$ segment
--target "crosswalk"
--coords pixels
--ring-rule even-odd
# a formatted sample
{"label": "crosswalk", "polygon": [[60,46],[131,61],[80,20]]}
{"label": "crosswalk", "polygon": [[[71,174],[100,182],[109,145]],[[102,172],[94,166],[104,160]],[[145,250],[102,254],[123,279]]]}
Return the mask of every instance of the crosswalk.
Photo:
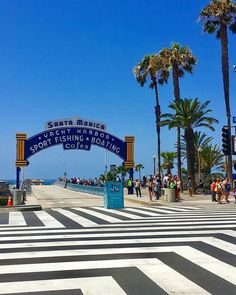
{"label": "crosswalk", "polygon": [[37,227],[55,228],[76,227],[92,227],[104,224],[111,224],[136,220],[140,220],[154,218],[169,214],[174,214],[182,212],[188,212],[190,213],[198,208],[194,207],[190,207],[180,208],[172,206],[161,206],[159,207],[128,207],[119,210],[111,209],[108,210],[102,207],[74,208],[60,208],[50,209],[46,211],[26,211],[3,213],[0,216],[0,228],[9,227],[18,227],[22,226]]}
{"label": "crosswalk", "polygon": [[159,208],[145,208],[131,207],[124,210],[115,210],[111,212],[97,207],[91,208],[79,208],[55,209],[46,211],[24,212],[29,216],[17,214],[1,217],[5,224],[0,227],[0,294],[51,295],[85,294],[90,295],[100,294],[104,295],[117,294],[139,295],[174,294],[224,294],[228,295],[236,294],[236,278],[235,274],[236,260],[236,208],[188,208],[160,207],[168,212],[158,211]]}

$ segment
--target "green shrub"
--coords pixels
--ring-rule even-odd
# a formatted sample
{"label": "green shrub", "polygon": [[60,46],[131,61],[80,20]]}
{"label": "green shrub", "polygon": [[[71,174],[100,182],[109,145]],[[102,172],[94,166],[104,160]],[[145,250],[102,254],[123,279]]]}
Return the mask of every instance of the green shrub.
{"label": "green shrub", "polygon": [[8,198],[6,197],[1,197],[0,200],[0,206],[6,206],[8,201]]}

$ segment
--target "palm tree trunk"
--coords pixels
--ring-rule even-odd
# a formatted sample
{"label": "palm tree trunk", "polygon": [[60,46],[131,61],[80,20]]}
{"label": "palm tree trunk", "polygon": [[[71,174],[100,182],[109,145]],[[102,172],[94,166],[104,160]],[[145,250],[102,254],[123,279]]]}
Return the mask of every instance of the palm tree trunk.
{"label": "palm tree trunk", "polygon": [[167,167],[167,174],[170,175],[171,175],[171,168],[169,167]]}
{"label": "palm tree trunk", "polygon": [[156,101],[155,112],[156,117],[156,121],[157,139],[157,150],[158,168],[158,173],[161,177],[161,167],[160,150],[160,118],[161,112],[159,102],[158,93],[157,84],[155,81],[154,85]]}
{"label": "palm tree trunk", "polygon": [[[178,66],[179,65],[175,64],[173,66],[173,83],[175,100],[177,103],[180,99],[180,90],[179,83],[178,70]],[[181,165],[181,144],[180,146],[181,140],[181,134],[180,127],[177,127],[177,164],[178,176],[182,184]]]}
{"label": "palm tree trunk", "polygon": [[[223,78],[224,94],[226,110],[227,122],[227,124],[229,128],[230,140],[231,138],[231,116],[230,107],[229,86],[229,70],[228,49],[228,43],[227,26],[223,23],[221,23],[220,30],[221,50],[221,58],[222,72]],[[232,155],[228,155],[227,175],[232,181]]]}
{"label": "palm tree trunk", "polygon": [[139,181],[141,181],[141,167],[139,170]]}
{"label": "palm tree trunk", "polygon": [[193,186],[193,190],[194,194],[196,192],[196,188],[195,173],[195,152],[193,140],[194,136],[194,133],[192,128],[188,128],[190,129],[185,129],[184,134],[184,135],[186,142],[187,161],[187,167],[188,175],[191,177]]}

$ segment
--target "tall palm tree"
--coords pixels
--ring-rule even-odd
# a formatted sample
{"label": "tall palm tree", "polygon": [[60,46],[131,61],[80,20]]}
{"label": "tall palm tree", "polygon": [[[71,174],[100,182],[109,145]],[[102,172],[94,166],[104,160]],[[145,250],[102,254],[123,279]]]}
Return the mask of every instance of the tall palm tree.
{"label": "tall palm tree", "polygon": [[159,101],[158,89],[157,84],[162,85],[167,82],[169,76],[169,72],[166,68],[166,65],[162,57],[158,55],[148,54],[150,55],[145,55],[141,61],[133,70],[134,75],[138,83],[143,87],[149,79],[149,83],[150,81],[149,87],[155,91],[155,97],[156,101],[155,110],[156,121],[157,141],[157,147],[158,167],[158,173],[160,174],[161,170],[160,161],[160,117],[161,113]]}
{"label": "tall palm tree", "polygon": [[221,149],[216,145],[208,144],[204,146],[203,147],[201,153],[201,171],[204,173],[209,174],[207,175],[211,174],[211,169],[213,168],[219,170],[219,169],[222,170],[222,167],[224,163],[223,159],[223,155]]}
{"label": "tall palm tree", "polygon": [[[161,50],[159,54],[164,58],[168,66],[172,67],[172,74],[174,93],[175,100],[176,102],[180,100],[181,96],[180,95],[180,91],[179,78],[182,78],[184,76],[185,72],[193,74],[192,73],[194,64],[195,66],[198,58],[194,57],[191,51],[188,47],[181,46],[181,45],[177,43],[173,43],[171,47],[172,48],[165,48]],[[181,180],[181,143],[180,145],[181,137],[180,129],[181,128],[177,127],[177,162],[178,176]]]}
{"label": "tall palm tree", "polygon": [[[196,158],[195,165],[195,170],[197,171],[201,171],[201,167],[199,166],[202,166],[200,162],[200,155],[204,146],[208,145],[213,139],[213,137],[209,137],[206,133],[200,131],[196,131],[195,130],[193,139],[195,154],[195,160]],[[187,151],[186,142],[184,136],[182,136],[181,143],[181,156],[185,159],[187,156]]]}
{"label": "tall palm tree", "polygon": [[144,166],[141,164],[136,164],[135,167],[135,171],[139,173],[139,179],[141,182],[141,169],[144,169]]}
{"label": "tall palm tree", "polygon": [[[195,131],[194,134],[193,140],[195,149],[195,153],[199,148],[201,148],[206,145],[210,143],[213,139],[213,137],[208,137],[206,133],[199,131]],[[186,142],[184,136],[181,136],[181,156],[184,158],[186,158],[187,153]]]}
{"label": "tall palm tree", "polygon": [[116,174],[121,174],[122,182],[124,182],[125,178],[125,177],[129,171],[131,169],[127,168],[126,168],[122,165],[120,166],[118,166],[116,170]]}
{"label": "tall palm tree", "polygon": [[171,174],[171,169],[175,168],[174,167],[174,161],[177,157],[177,153],[175,152],[162,152],[161,155],[162,159],[163,157],[163,161],[162,168],[165,169],[166,169],[168,174]]}
{"label": "tall palm tree", "polygon": [[[216,33],[216,38],[220,39],[221,45],[221,63],[223,80],[224,94],[225,104],[226,108],[227,124],[229,127],[230,132],[231,130],[231,112],[230,108],[229,85],[229,69],[228,46],[228,28],[231,32],[236,33],[236,4],[229,0],[211,0],[207,6],[203,8],[200,14],[200,19],[203,23],[203,31],[212,34]],[[228,166],[227,173],[232,180],[232,155],[228,155]]]}
{"label": "tall palm tree", "polygon": [[194,128],[205,127],[209,129],[214,131],[213,124],[219,121],[207,115],[212,111],[207,108],[210,102],[209,100],[202,104],[196,97],[194,100],[185,98],[187,99],[181,99],[177,102],[175,101],[170,104],[168,108],[173,109],[174,113],[163,114],[161,117],[165,119],[161,122],[162,127],[163,126],[167,125],[170,129],[174,127],[179,127],[184,129],[184,137],[186,142],[187,152],[187,168],[189,175],[192,179],[194,192],[196,190],[195,173],[195,157],[194,140],[193,142],[194,134]]}

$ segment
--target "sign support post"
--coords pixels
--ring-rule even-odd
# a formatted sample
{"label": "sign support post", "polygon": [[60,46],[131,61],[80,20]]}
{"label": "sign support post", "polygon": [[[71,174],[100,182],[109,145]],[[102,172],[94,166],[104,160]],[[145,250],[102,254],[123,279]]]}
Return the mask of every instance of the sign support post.
{"label": "sign support post", "polygon": [[28,161],[26,160],[25,159],[25,142],[27,137],[26,133],[17,133],[16,136],[16,174],[16,188],[19,189],[20,187],[20,175],[21,167],[24,167],[28,165]]}
{"label": "sign support post", "polygon": [[126,136],[125,139],[127,149],[126,152],[127,158],[126,156],[126,161],[124,163],[125,168],[130,168],[129,174],[132,181],[131,192],[132,195],[133,193],[133,183],[134,169],[133,171],[134,163],[134,145],[135,137],[133,136]]}

